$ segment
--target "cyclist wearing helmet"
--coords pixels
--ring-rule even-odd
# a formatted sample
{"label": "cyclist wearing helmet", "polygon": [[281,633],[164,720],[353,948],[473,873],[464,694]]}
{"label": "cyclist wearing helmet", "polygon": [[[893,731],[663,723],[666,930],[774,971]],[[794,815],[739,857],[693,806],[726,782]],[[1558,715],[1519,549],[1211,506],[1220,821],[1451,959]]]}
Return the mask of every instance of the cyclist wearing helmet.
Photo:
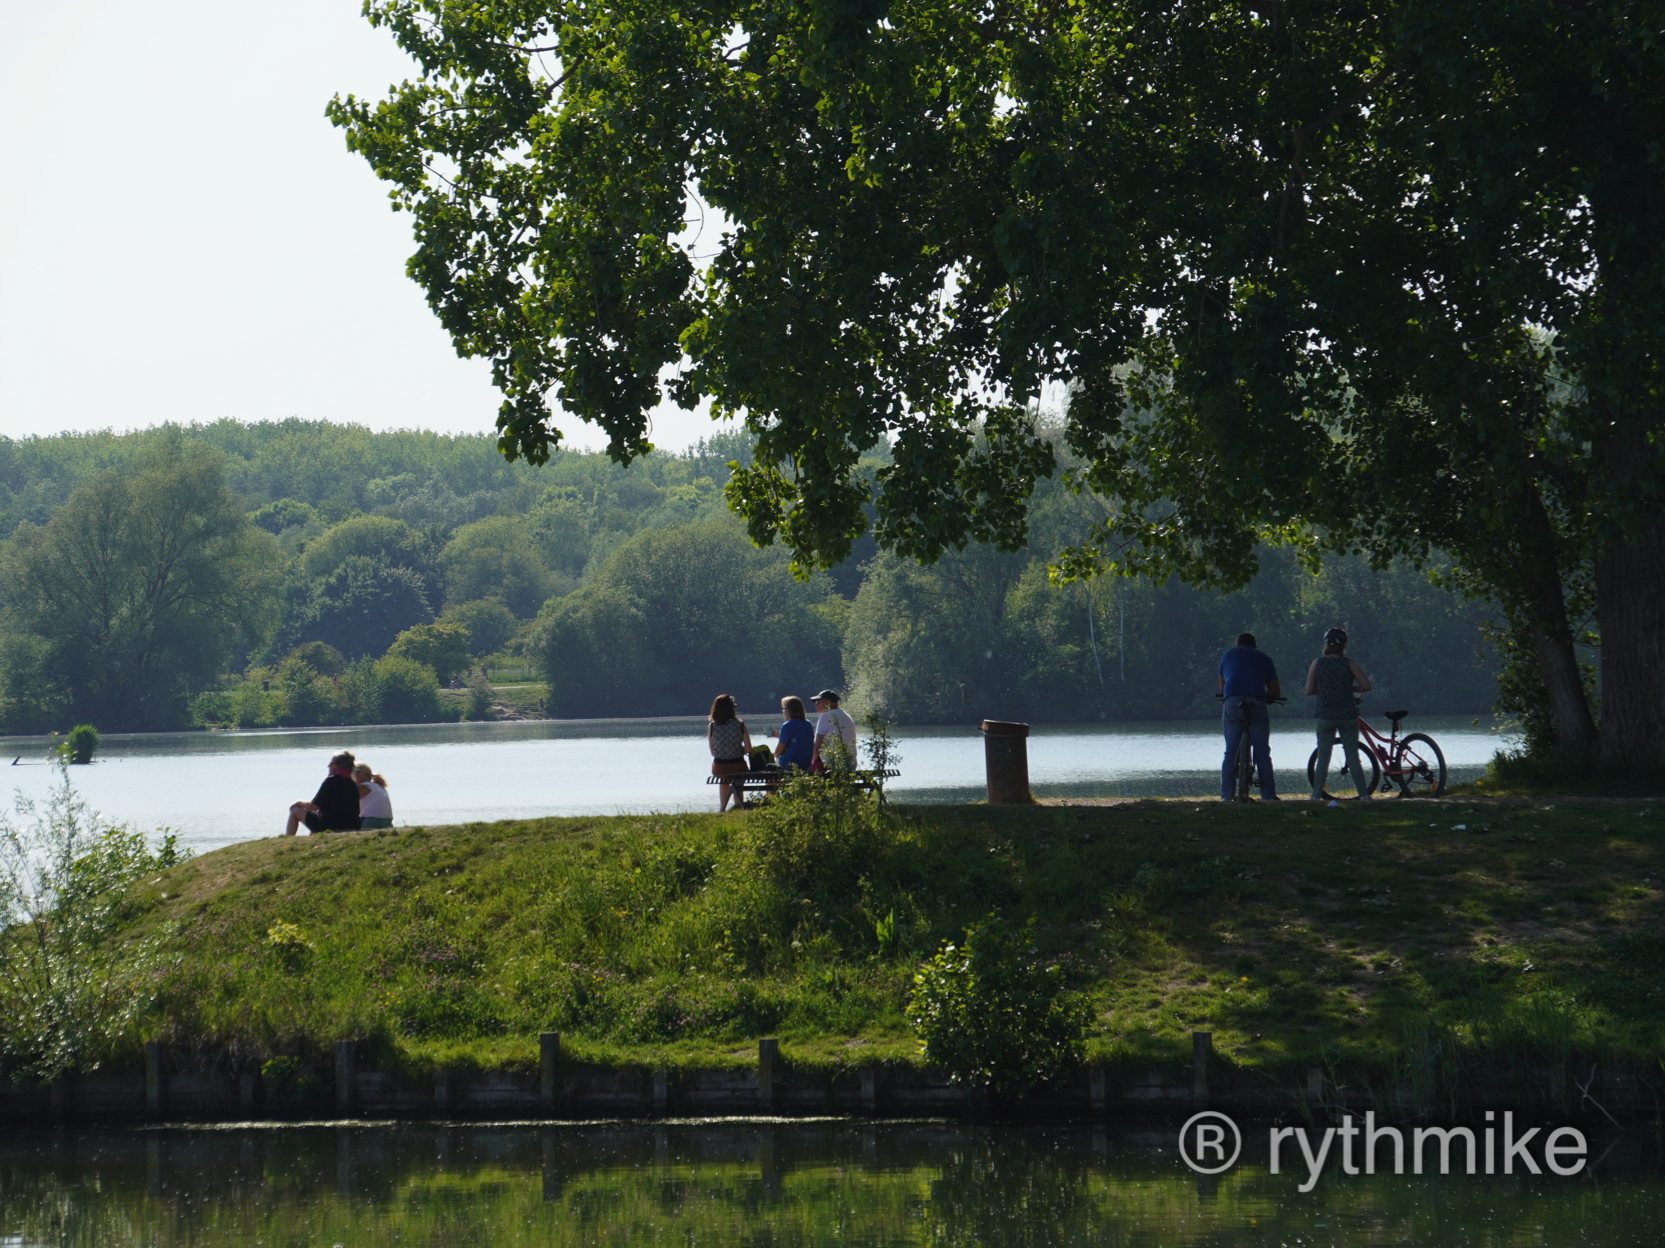
{"label": "cyclist wearing helmet", "polygon": [[1224,652],[1219,665],[1219,691],[1223,699],[1223,728],[1226,746],[1222,769],[1221,801],[1232,801],[1235,773],[1235,759],[1244,728],[1244,715],[1247,710],[1255,768],[1259,772],[1262,801],[1277,801],[1269,745],[1270,722],[1267,699],[1280,699],[1281,693],[1275,666],[1269,656],[1258,650],[1253,633],[1239,634],[1236,646]]}
{"label": "cyclist wearing helmet", "polygon": [[1305,684],[1305,694],[1318,699],[1315,709],[1318,755],[1314,772],[1312,800],[1322,800],[1334,742],[1338,735],[1344,748],[1348,771],[1361,800],[1370,800],[1358,752],[1357,708],[1352,695],[1371,690],[1371,682],[1356,662],[1345,655],[1349,635],[1341,628],[1330,628],[1323,637],[1324,653],[1310,665]]}

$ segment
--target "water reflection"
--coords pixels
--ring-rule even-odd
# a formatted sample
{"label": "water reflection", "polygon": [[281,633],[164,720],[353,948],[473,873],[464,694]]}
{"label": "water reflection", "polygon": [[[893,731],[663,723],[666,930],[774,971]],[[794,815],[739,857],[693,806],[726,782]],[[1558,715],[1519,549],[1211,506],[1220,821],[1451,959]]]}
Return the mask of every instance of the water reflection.
{"label": "water reflection", "polygon": [[13,1132],[0,1148],[0,1244],[229,1245],[538,1244],[1153,1245],[1417,1244],[1422,1245],[1630,1245],[1652,1241],[1662,1207],[1656,1159],[1636,1137],[1620,1138],[1594,1176],[1573,1179],[1329,1176],[1307,1196],[1297,1193],[1298,1175],[1271,1176],[1253,1162],[1205,1184],[1179,1166],[1170,1130],[1067,1126],[975,1128],[946,1123],[840,1123],[741,1123],[482,1126],[425,1125]]}
{"label": "water reflection", "polygon": [[[106,737],[99,764],[75,770],[76,783],[94,810],[144,829],[171,827],[197,852],[280,832],[289,803],[312,795],[332,750],[347,747],[368,758],[390,781],[397,822],[403,826],[548,816],[716,809],[715,791],[703,784],[709,769],[702,718],[358,727],[275,732],[114,735]],[[1221,735],[1214,721],[1037,726],[1028,744],[1032,785],[1040,797],[1192,796],[1217,792]],[[985,795],[982,741],[975,725],[900,729],[901,777],[893,787],[899,801],[975,802]],[[1417,720],[1416,728],[1436,734],[1456,782],[1477,776],[1501,739],[1465,718]],[[1284,792],[1300,794],[1312,743],[1308,721],[1286,716],[1275,724],[1272,754]],[[43,794],[54,773],[42,764],[10,768],[11,783],[31,797]],[[42,757],[45,739],[0,740],[5,756]],[[752,714],[752,725],[760,734],[770,719]]]}

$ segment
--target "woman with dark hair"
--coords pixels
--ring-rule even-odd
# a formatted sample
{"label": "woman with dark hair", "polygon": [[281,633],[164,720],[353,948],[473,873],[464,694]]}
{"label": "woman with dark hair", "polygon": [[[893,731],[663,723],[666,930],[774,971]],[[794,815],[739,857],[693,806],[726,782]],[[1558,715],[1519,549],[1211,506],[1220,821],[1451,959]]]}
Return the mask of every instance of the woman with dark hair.
{"label": "woman with dark hair", "polygon": [[1324,800],[1326,781],[1334,744],[1338,736],[1343,747],[1348,771],[1361,801],[1371,801],[1358,754],[1357,710],[1353,694],[1369,691],[1373,685],[1356,662],[1345,655],[1348,634],[1340,627],[1331,629],[1323,636],[1324,653],[1310,665],[1305,684],[1305,695],[1318,698],[1315,710],[1318,755],[1315,766],[1311,800]]}
{"label": "woman with dark hair", "polygon": [[[723,694],[714,699],[708,719],[708,744],[712,758],[711,775],[722,777],[743,773],[748,769],[747,758],[753,748],[747,725],[737,717],[735,702],[731,695]],[[725,780],[719,785],[720,813],[728,808],[732,789],[736,808],[741,808],[741,788]]]}
{"label": "woman with dark hair", "polygon": [[[781,705],[785,719],[778,733],[779,740],[774,749],[777,765],[782,768],[795,767],[804,772],[809,772],[813,754],[814,733],[807,721],[804,704],[798,697],[790,696],[782,700]],[[772,729],[769,736],[773,737],[778,734]]]}
{"label": "woman with dark hair", "polygon": [[293,837],[303,822],[312,834],[329,831],[357,831],[361,826],[358,788],[351,777],[356,760],[351,752],[341,751],[331,756],[326,777],[311,802],[300,801],[291,805],[284,835]]}

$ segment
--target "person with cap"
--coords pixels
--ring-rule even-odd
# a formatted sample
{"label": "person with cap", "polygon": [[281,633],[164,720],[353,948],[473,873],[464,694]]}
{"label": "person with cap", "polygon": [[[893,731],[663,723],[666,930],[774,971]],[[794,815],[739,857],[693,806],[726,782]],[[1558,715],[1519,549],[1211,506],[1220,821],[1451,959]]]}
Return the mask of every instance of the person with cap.
{"label": "person with cap", "polygon": [[853,717],[839,708],[839,695],[831,689],[824,689],[815,696],[815,707],[819,713],[816,725],[811,766],[811,771],[824,771],[831,767],[852,768],[856,759],[856,732]]}
{"label": "person with cap", "polygon": [[1358,752],[1358,722],[1354,694],[1369,691],[1373,685],[1356,662],[1345,655],[1349,635],[1337,626],[1324,634],[1322,656],[1313,660],[1306,677],[1304,694],[1317,698],[1315,712],[1318,755],[1314,769],[1311,801],[1325,801],[1325,787],[1335,739],[1339,736],[1344,752],[1347,768],[1360,800],[1371,801]]}

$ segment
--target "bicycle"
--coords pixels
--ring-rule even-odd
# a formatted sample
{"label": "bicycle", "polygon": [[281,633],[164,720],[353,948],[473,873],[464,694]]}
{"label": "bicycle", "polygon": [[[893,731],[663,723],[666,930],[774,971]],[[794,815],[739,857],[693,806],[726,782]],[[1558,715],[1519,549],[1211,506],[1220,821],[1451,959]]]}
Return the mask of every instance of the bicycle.
{"label": "bicycle", "polygon": [[[1399,710],[1384,714],[1391,724],[1390,735],[1385,737],[1371,727],[1361,714],[1357,719],[1360,763],[1368,766],[1369,776],[1366,793],[1373,795],[1384,780],[1398,784],[1401,796],[1440,796],[1446,787],[1447,769],[1443,754],[1436,742],[1424,733],[1410,733],[1402,738],[1398,736],[1400,722],[1409,711]],[[1315,785],[1318,754],[1316,747],[1310,756],[1307,770],[1309,785]],[[1338,754],[1341,773],[1346,774],[1345,748],[1338,744],[1333,748],[1332,759]],[[1329,797],[1327,774],[1322,792]],[[1355,698],[1355,705],[1362,705],[1362,698]]]}
{"label": "bicycle", "polygon": [[[1234,800],[1243,803],[1251,802],[1250,793],[1254,772],[1250,726],[1251,716],[1245,708],[1243,716],[1243,727],[1234,761],[1234,780],[1233,784]],[[1266,698],[1266,703],[1286,703],[1287,698]],[[1249,698],[1240,698],[1239,707],[1244,708]],[[1227,698],[1223,695],[1217,695],[1217,700],[1224,702]]]}

